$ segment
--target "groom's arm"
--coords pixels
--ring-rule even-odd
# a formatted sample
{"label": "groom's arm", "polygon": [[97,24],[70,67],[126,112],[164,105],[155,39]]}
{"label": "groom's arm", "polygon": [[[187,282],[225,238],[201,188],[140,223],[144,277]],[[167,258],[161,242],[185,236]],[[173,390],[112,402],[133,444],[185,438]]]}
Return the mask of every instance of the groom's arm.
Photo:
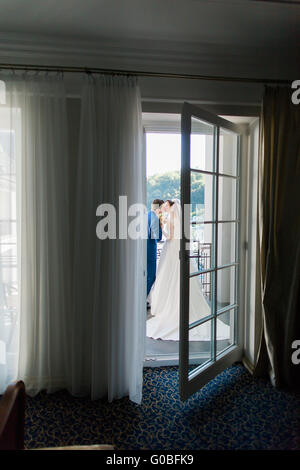
{"label": "groom's arm", "polygon": [[160,241],[162,236],[160,224],[160,222],[158,218],[155,214],[151,214],[151,239],[154,239]]}
{"label": "groom's arm", "polygon": [[162,229],[161,224],[159,219],[159,234],[158,241],[161,241],[162,237]]}

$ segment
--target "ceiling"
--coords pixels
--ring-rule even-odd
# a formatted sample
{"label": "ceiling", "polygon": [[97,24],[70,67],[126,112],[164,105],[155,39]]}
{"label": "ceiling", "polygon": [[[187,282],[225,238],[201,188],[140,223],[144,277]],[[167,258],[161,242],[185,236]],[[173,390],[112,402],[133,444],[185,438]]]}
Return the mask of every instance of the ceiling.
{"label": "ceiling", "polygon": [[[95,67],[118,70],[148,71],[161,73],[196,74],[211,76],[246,77],[264,79],[294,79],[300,74],[300,0],[0,0],[0,64],[29,64]],[[178,87],[168,82],[166,94],[170,93],[169,87]],[[173,89],[174,97],[178,91]]]}
{"label": "ceiling", "polygon": [[164,40],[213,44],[265,47],[295,48],[299,43],[300,4],[286,4],[269,1],[241,0],[41,0],[1,0],[0,32],[35,34],[79,39],[94,40],[102,38]]}

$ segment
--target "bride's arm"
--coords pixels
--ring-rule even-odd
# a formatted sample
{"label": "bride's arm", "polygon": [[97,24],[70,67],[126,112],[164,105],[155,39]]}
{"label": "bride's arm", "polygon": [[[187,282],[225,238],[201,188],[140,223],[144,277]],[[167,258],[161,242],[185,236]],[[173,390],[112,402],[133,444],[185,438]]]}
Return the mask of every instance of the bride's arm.
{"label": "bride's arm", "polygon": [[164,236],[168,239],[170,240],[173,239],[174,235],[174,226],[173,222],[168,219],[166,225],[166,229],[167,227],[166,233],[164,230],[163,232]]}
{"label": "bride's arm", "polygon": [[168,238],[168,235],[167,230],[165,230],[164,226],[161,226],[162,230],[162,233],[165,238]]}

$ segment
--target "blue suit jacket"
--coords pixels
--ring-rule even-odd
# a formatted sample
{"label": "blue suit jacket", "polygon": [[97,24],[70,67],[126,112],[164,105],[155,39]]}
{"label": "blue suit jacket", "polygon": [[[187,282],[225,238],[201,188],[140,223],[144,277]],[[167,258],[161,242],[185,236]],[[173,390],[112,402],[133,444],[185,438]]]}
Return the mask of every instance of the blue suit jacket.
{"label": "blue suit jacket", "polygon": [[147,251],[147,295],[148,295],[155,280],[156,276],[156,271],[157,249],[157,241],[160,241],[162,238],[162,232],[159,219],[153,211],[148,211],[148,228]]}

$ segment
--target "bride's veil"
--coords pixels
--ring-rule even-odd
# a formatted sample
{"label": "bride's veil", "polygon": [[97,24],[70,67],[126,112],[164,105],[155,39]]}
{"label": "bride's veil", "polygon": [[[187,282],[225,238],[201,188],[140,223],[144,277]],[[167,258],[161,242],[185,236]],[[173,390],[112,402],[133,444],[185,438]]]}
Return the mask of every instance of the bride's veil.
{"label": "bride's veil", "polygon": [[180,239],[181,237],[181,204],[179,199],[172,199],[172,200],[174,203],[172,207],[174,228],[174,239]]}

